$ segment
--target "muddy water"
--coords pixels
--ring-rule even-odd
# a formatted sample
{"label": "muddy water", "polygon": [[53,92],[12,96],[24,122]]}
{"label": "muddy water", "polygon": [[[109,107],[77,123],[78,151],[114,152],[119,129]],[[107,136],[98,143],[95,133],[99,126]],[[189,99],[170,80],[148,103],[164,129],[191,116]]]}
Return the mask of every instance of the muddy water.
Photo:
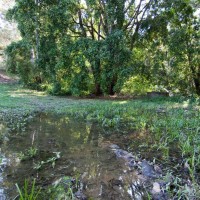
{"label": "muddy water", "polygon": [[[49,187],[52,183],[65,176],[72,177],[78,177],[81,184],[81,190],[85,196],[91,199],[116,199],[147,199],[147,191],[140,183],[142,180],[139,174],[134,170],[129,170],[123,160],[117,159],[115,154],[107,147],[111,144],[117,144],[123,149],[127,149],[127,144],[130,139],[118,131],[111,132],[101,128],[95,124],[82,122],[77,120],[71,119],[66,116],[57,116],[41,114],[34,119],[27,127],[25,132],[15,132],[9,140],[5,141],[1,144],[1,159],[4,167],[0,171],[0,199],[14,199],[17,195],[15,182],[22,186],[25,179],[36,177],[36,183],[45,189]],[[30,147],[39,149],[37,155],[33,158],[23,161],[19,161],[19,152],[26,152]],[[46,162],[56,157],[56,154],[60,156],[53,162]],[[1,132],[5,131],[2,127]]]}

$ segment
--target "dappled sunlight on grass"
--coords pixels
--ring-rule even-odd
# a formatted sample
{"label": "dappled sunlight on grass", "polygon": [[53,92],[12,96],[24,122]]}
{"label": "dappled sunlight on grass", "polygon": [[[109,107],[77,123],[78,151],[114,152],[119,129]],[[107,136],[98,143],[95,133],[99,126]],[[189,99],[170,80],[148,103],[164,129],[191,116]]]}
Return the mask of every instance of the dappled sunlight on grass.
{"label": "dappled sunlight on grass", "polygon": [[40,92],[35,90],[19,89],[15,91],[10,91],[10,96],[12,97],[16,97],[31,96],[46,96],[48,95],[44,92]]}
{"label": "dappled sunlight on grass", "polygon": [[197,109],[200,110],[200,105],[196,104],[193,104],[188,101],[184,101],[186,102],[179,103],[175,103],[170,105],[171,108],[176,109],[190,109],[191,105],[193,109]]}
{"label": "dappled sunlight on grass", "polygon": [[127,100],[125,101],[123,101],[113,102],[114,105],[118,104],[121,105],[127,104],[129,101]]}

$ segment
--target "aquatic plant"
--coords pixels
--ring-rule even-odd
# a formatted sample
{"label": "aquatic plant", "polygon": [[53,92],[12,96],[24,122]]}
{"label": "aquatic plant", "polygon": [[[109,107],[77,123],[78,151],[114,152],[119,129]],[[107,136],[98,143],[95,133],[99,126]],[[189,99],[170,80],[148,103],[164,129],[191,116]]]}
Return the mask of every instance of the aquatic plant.
{"label": "aquatic plant", "polygon": [[39,162],[34,165],[34,169],[37,169],[38,170],[42,168],[45,164],[49,164],[50,163],[54,169],[55,165],[56,159],[57,161],[60,157],[60,152],[52,152],[56,155],[49,158],[45,161],[43,161]]}
{"label": "aquatic plant", "polygon": [[38,151],[39,150],[35,147],[30,147],[30,148],[26,150],[23,152],[18,153],[18,158],[22,161],[27,160],[33,158],[37,155]]}
{"label": "aquatic plant", "polygon": [[59,199],[74,200],[78,198],[76,198],[74,193],[78,190],[80,186],[79,185],[79,181],[80,175],[78,172],[77,175],[76,174],[75,178],[68,176],[64,176],[55,181],[48,189],[48,191],[49,192],[46,194],[51,196],[51,199]]}
{"label": "aquatic plant", "polygon": [[35,186],[35,178],[33,181],[31,185],[31,188],[29,188],[29,184],[27,180],[25,179],[23,188],[20,188],[17,183],[15,184],[17,188],[17,190],[19,194],[19,200],[37,200],[37,198],[40,192],[40,190],[37,190]]}
{"label": "aquatic plant", "polygon": [[50,189],[49,187],[49,194],[50,192],[51,196],[55,196],[56,199],[64,199],[71,200],[75,199],[73,192],[73,186],[74,188],[73,184],[74,180],[72,177],[65,176],[61,178],[55,183],[54,184]]}

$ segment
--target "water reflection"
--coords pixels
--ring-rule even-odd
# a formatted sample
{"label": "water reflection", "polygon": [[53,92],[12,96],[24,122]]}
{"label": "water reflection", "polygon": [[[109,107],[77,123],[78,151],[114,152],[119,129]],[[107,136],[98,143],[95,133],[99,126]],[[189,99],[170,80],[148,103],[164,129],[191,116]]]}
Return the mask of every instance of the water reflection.
{"label": "water reflection", "polygon": [[[25,133],[15,133],[8,143],[2,143],[2,151],[9,160],[9,164],[4,172],[4,177],[7,177],[4,181],[4,190],[6,190],[8,198],[12,198],[16,196],[16,191],[14,183],[23,183],[24,179],[31,176],[37,178],[36,182],[45,188],[59,178],[65,176],[74,176],[79,175],[82,185],[83,193],[88,197],[95,199],[115,199],[141,199],[145,198],[146,194],[141,186],[142,184],[141,179],[135,171],[130,171],[120,160],[116,159],[115,154],[107,148],[106,149],[108,141],[119,145],[123,145],[123,140],[121,134],[115,133],[115,137],[104,134],[104,132],[100,127],[93,123],[87,123],[69,118],[65,116],[57,116],[41,114],[30,123],[27,128]],[[38,148],[38,155],[34,158],[28,161],[20,162],[17,156],[19,152],[23,152],[30,147]],[[56,155],[52,152],[61,152],[61,158],[56,161],[54,167],[50,164],[46,164],[38,170],[33,167],[37,164],[46,161]],[[118,144],[120,140],[122,144]]]}

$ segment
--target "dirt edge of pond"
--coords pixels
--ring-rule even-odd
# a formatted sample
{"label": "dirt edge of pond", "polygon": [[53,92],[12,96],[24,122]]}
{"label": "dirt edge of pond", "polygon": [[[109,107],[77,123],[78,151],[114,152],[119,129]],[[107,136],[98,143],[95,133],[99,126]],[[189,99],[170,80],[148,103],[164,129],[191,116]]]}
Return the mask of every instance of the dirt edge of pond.
{"label": "dirt edge of pond", "polygon": [[17,81],[17,79],[11,77],[6,74],[5,70],[2,70],[1,68],[0,73],[0,84],[11,83],[16,83]]}

